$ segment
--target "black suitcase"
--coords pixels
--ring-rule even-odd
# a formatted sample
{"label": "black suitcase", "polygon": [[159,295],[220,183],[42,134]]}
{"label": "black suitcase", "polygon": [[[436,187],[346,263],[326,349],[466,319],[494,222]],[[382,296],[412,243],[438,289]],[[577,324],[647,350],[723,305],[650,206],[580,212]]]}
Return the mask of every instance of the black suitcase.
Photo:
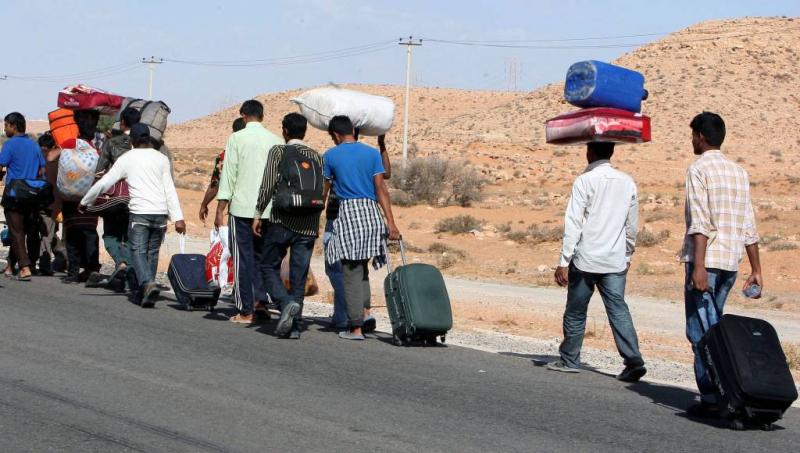
{"label": "black suitcase", "polygon": [[715,386],[722,416],[731,420],[731,428],[738,430],[748,426],[755,426],[771,430],[773,422],[777,421],[798,397],[797,391],[776,331],[769,323],[763,320],[733,315],[724,315],[717,325],[712,326],[699,343],[698,347],[703,361]]}
{"label": "black suitcase", "polygon": [[446,334],[452,327],[452,315],[450,301],[443,277],[436,267],[426,264],[418,263],[406,264],[403,241],[401,239],[400,246],[403,265],[392,271],[390,262],[387,261],[389,272],[384,282],[385,295],[395,344],[402,345],[415,341],[422,340],[431,345],[435,345],[438,336],[444,344],[446,340]]}
{"label": "black suitcase", "polygon": [[198,254],[176,254],[171,259],[168,271],[168,277],[177,300],[187,311],[198,309],[213,311],[222,289],[209,286],[205,276],[205,256]]}

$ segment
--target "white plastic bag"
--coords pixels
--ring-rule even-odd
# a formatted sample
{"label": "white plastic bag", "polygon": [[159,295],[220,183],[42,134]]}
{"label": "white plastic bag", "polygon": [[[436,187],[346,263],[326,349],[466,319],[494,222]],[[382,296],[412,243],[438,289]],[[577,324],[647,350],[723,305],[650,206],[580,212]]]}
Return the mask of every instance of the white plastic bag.
{"label": "white plastic bag", "polygon": [[394,102],[389,98],[336,87],[323,87],[310,90],[290,100],[292,102],[298,105],[301,113],[313,127],[326,131],[330,120],[333,116],[342,115],[348,116],[361,135],[376,136],[387,133],[392,126],[395,108]]}

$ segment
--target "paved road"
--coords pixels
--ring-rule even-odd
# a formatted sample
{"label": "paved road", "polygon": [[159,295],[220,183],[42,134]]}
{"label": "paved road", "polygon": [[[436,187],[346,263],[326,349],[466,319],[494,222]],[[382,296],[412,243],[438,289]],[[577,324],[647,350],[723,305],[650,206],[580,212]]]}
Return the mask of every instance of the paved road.
{"label": "paved road", "polygon": [[162,302],[153,310],[142,309],[104,291],[62,285],[55,279],[37,279],[33,284],[2,280],[0,291],[0,439],[3,451],[479,451],[793,451],[800,440],[800,412],[790,412],[777,432],[736,432],[686,419],[679,414],[693,395],[684,390],[646,383],[626,385],[593,371],[566,376],[535,366],[529,358],[505,356],[456,347],[398,348],[376,338],[362,343],[345,342],[312,324],[300,341],[278,340],[270,335],[273,326],[250,328],[233,326],[215,314],[181,312]]}

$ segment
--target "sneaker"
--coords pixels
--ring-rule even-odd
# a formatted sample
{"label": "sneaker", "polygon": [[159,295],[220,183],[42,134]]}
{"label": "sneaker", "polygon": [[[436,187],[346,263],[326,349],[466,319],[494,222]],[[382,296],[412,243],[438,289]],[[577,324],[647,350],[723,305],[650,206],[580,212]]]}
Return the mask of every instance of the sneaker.
{"label": "sneaker", "polygon": [[363,335],[355,334],[349,331],[344,331],[339,333],[339,337],[340,339],[351,340],[365,340],[365,338]]}
{"label": "sneaker", "polygon": [[557,360],[547,364],[546,368],[550,370],[555,371],[570,373],[579,373],[580,369],[568,366],[561,360]]}
{"label": "sneaker", "polygon": [[363,333],[370,333],[375,331],[376,329],[376,320],[373,316],[369,316],[363,321],[362,330]]}
{"label": "sneaker", "polygon": [[105,286],[108,284],[109,280],[107,276],[98,272],[91,272],[88,276],[85,285],[88,288],[97,288]]}
{"label": "sneaker", "polygon": [[296,340],[300,339],[301,333],[299,330],[292,330],[289,335],[288,338],[291,339]]}
{"label": "sneaker", "polygon": [[160,294],[160,290],[158,286],[155,282],[151,282],[144,285],[142,289],[143,296],[141,304],[141,308],[153,308]]}
{"label": "sneaker", "polygon": [[275,335],[282,336],[287,335],[292,327],[294,318],[300,310],[300,305],[296,302],[289,302],[283,309],[275,330]]}
{"label": "sneaker", "polygon": [[127,279],[128,267],[122,267],[116,269],[109,278],[106,286],[108,289],[118,293],[124,293]]}
{"label": "sneaker", "polygon": [[715,418],[720,416],[720,410],[717,405],[701,401],[700,403],[697,403],[689,407],[686,411],[686,415],[693,417],[704,418]]}
{"label": "sneaker", "polygon": [[62,283],[67,284],[75,284],[80,283],[80,279],[79,279],[78,275],[67,275],[62,279]]}
{"label": "sneaker", "polygon": [[627,365],[624,369],[616,378],[621,381],[626,382],[637,382],[646,374],[647,370],[643,365]]}

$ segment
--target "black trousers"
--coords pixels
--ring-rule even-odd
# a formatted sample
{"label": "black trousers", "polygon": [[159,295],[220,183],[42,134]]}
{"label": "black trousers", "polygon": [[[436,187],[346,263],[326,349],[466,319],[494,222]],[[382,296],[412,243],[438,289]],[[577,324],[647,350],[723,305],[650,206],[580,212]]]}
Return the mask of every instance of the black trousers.
{"label": "black trousers", "polygon": [[68,260],[68,275],[74,276],[80,273],[80,269],[83,268],[89,272],[96,272],[100,270],[99,255],[99,236],[95,228],[73,227],[65,230],[66,238],[66,245]]}

